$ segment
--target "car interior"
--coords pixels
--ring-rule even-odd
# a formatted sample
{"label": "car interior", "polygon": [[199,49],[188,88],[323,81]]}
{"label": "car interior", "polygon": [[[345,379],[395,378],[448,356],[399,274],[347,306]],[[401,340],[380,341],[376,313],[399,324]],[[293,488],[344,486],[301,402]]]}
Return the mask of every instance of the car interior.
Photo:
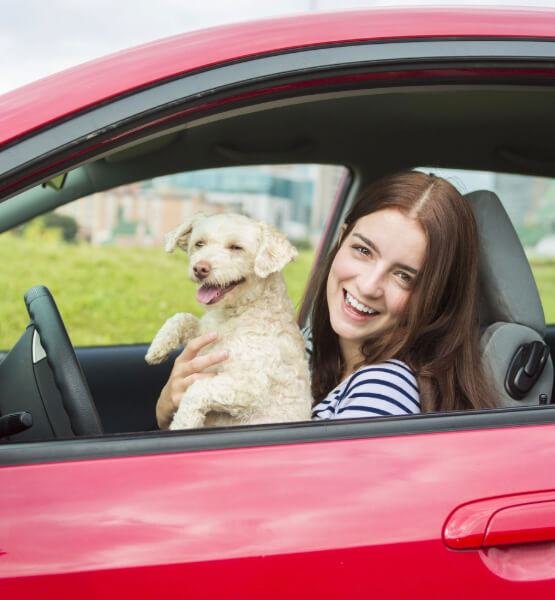
{"label": "car interior", "polygon": [[553,368],[548,346],[544,343],[545,329],[545,319],[541,302],[531,268],[518,236],[498,197],[493,192],[481,191],[465,195],[474,212],[478,227],[481,247],[479,270],[480,292],[479,300],[482,353],[490,379],[493,383],[498,406],[517,406],[521,404],[546,404],[553,388]]}
{"label": "car interior", "polygon": [[[466,169],[554,177],[553,142],[555,131],[553,88],[536,85],[467,83],[452,82],[375,88],[363,84],[313,90],[297,97],[291,95],[212,111],[211,115],[181,117],[181,121],[148,130],[132,142],[116,142],[67,171],[63,185],[36,185],[0,203],[1,231],[7,231],[36,216],[79,198],[121,185],[172,173],[239,165],[302,163],[344,165],[349,171],[320,244],[320,252],[324,254],[336,238],[345,212],[363,187],[380,177],[402,169],[419,167]],[[27,429],[23,415],[17,423],[3,419],[4,441],[16,442],[141,432],[157,432],[153,407],[171,368],[171,361],[152,368],[143,361],[147,344],[77,348],[75,354],[52,295],[38,280],[33,290],[21,290],[21,311],[28,311],[31,323],[15,346],[7,350],[0,365],[0,380],[5,391],[0,402],[0,415],[32,411],[35,425]],[[480,283],[481,326],[485,360],[493,375],[500,408],[511,409],[551,403],[553,383],[552,355],[555,351],[555,326],[546,326],[541,301],[523,247],[496,195],[487,190],[467,195],[479,224],[481,244]],[[299,315],[300,326],[309,325],[310,285]],[[49,367],[39,358],[46,351]]]}

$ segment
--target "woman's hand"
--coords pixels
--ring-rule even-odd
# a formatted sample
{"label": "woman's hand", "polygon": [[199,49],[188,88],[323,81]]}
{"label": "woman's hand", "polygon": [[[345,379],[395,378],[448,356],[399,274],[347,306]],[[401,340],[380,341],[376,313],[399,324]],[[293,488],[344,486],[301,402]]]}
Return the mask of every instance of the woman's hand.
{"label": "woman's hand", "polygon": [[212,377],[217,373],[203,371],[209,367],[228,359],[228,351],[218,351],[197,357],[198,352],[217,338],[217,332],[212,332],[190,340],[182,352],[176,359],[168,381],[162,390],[156,406],[156,419],[160,429],[167,429],[171,422],[183,395],[190,385],[201,378]]}

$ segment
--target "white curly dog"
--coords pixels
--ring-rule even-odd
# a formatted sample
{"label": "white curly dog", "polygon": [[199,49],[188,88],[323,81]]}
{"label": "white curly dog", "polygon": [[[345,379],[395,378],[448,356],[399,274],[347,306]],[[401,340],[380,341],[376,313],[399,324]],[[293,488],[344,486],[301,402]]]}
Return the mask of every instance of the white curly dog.
{"label": "white curly dog", "polygon": [[189,256],[189,278],[199,285],[196,298],[208,310],[201,319],[186,313],[176,314],[167,321],[156,335],[145,357],[149,364],[162,362],[177,348],[192,338],[211,331],[218,331],[217,340],[201,353],[220,349],[229,351],[229,358],[211,369],[217,371],[217,376],[195,381],[186,391],[169,429],[309,420],[312,402],[309,372],[303,339],[296,322],[292,303],[288,296],[281,271],[286,264],[297,258],[297,252],[284,235],[272,226],[235,214],[220,214],[208,216],[197,213],[166,236],[166,251],[171,252],[179,245]]}

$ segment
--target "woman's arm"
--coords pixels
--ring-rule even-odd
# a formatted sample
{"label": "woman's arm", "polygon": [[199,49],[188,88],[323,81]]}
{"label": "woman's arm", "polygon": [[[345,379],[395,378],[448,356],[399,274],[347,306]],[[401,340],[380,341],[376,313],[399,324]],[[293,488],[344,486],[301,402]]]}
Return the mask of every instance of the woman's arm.
{"label": "woman's arm", "polygon": [[185,392],[191,384],[200,379],[215,376],[214,372],[205,372],[206,369],[227,359],[227,352],[215,352],[197,357],[198,352],[205,346],[213,342],[217,336],[216,332],[212,332],[190,340],[180,355],[176,359],[170,377],[162,390],[156,406],[156,417],[159,428],[164,429],[168,428]]}

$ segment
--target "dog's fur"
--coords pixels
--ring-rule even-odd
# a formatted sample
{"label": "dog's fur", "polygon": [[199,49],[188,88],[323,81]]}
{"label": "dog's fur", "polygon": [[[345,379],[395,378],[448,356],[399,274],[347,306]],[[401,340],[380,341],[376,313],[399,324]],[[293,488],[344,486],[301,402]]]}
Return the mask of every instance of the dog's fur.
{"label": "dog's fur", "polygon": [[177,245],[189,254],[189,279],[203,286],[210,286],[210,293],[200,287],[196,298],[205,302],[214,295],[215,286],[226,288],[236,282],[240,282],[213,303],[206,305],[207,312],[200,320],[191,314],[179,313],[169,319],[156,335],[146,355],[149,364],[161,363],[174,350],[192,338],[211,331],[218,331],[218,340],[202,349],[199,354],[222,350],[229,351],[229,358],[211,369],[217,371],[217,376],[197,380],[187,389],[171,424],[170,429],[309,420],[311,408],[310,377],[303,340],[295,320],[293,305],[287,295],[285,283],[280,272],[285,265],[297,257],[297,251],[276,228],[240,215],[222,214],[208,216],[196,214],[167,235],[166,251],[172,252]]}

